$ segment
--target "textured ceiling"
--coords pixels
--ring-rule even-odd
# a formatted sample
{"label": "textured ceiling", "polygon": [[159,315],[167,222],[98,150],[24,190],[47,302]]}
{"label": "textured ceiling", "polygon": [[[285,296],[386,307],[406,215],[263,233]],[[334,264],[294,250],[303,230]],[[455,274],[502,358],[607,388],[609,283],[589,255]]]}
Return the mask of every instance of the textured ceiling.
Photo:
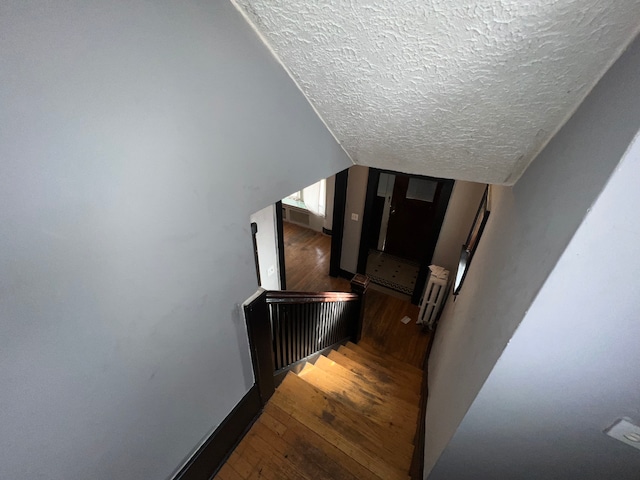
{"label": "textured ceiling", "polygon": [[278,57],[355,163],[435,176],[512,185],[638,31],[640,24],[640,0],[530,0],[370,0],[233,0]]}

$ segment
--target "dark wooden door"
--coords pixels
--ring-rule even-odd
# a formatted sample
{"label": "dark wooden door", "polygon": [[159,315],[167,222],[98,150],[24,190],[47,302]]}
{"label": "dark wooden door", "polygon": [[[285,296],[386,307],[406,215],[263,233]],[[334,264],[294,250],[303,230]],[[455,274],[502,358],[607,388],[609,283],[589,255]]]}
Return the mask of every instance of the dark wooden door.
{"label": "dark wooden door", "polygon": [[414,178],[404,175],[397,174],[394,185],[384,252],[420,263],[422,262],[430,236],[433,232],[433,223],[435,216],[438,199],[442,186],[439,182],[433,180]]}

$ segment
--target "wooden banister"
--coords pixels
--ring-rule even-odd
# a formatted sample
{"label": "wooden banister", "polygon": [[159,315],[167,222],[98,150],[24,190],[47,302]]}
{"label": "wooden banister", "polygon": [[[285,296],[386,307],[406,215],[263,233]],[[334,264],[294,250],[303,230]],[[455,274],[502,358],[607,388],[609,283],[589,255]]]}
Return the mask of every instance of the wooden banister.
{"label": "wooden banister", "polygon": [[358,294],[345,292],[307,292],[285,291],[268,291],[266,294],[266,300],[268,304],[279,303],[299,304],[302,303],[314,303],[339,302],[358,301],[360,297]]}
{"label": "wooden banister", "polygon": [[244,307],[253,365],[261,400],[265,404],[274,392],[275,387],[288,371],[300,369],[307,362],[349,340],[356,342],[361,338],[365,297],[369,281],[367,277],[359,274],[354,277],[351,283],[352,292],[318,292],[264,291]]}

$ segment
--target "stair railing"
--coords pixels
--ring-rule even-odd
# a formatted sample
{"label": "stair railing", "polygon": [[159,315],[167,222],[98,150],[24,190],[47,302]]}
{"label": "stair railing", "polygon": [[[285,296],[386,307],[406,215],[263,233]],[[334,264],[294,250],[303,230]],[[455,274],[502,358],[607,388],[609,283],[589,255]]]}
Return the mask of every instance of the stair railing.
{"label": "stair railing", "polygon": [[351,281],[351,292],[318,292],[264,291],[244,307],[254,370],[257,384],[263,404],[267,402],[288,371],[300,371],[307,361],[312,361],[319,356],[348,341],[358,342],[361,336],[365,297],[369,282],[366,276],[357,273]]}

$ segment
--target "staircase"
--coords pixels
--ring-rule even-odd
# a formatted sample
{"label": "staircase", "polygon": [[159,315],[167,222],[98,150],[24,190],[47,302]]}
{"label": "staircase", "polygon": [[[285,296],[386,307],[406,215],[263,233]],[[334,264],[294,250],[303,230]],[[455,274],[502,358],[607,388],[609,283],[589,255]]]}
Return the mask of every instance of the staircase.
{"label": "staircase", "polygon": [[358,345],[349,342],[315,360],[315,364],[307,363],[297,374],[289,372],[265,406],[264,410],[214,478],[220,480],[253,479],[328,479],[408,479],[414,447],[413,443],[418,420],[422,370],[382,354],[364,343]]}

